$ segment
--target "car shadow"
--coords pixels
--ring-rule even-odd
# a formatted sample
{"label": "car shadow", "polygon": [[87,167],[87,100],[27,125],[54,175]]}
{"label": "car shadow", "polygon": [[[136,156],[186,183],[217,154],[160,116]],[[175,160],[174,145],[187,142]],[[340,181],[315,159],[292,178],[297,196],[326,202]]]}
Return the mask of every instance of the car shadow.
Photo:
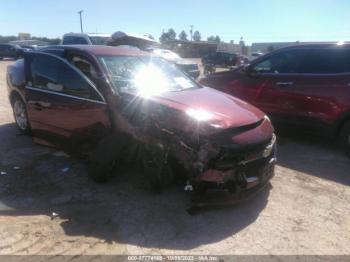
{"label": "car shadow", "polygon": [[4,142],[0,146],[0,171],[7,173],[0,176],[0,216],[48,215],[55,223],[59,223],[65,233],[70,236],[85,236],[94,237],[109,242],[122,243],[151,248],[163,248],[177,250],[188,250],[203,245],[217,242],[227,238],[242,230],[254,222],[267,205],[271,185],[262,191],[254,198],[246,202],[232,206],[204,208],[194,216],[189,215],[186,210],[189,206],[189,197],[183,191],[182,185],[174,185],[157,194],[144,190],[142,173],[134,168],[125,166],[117,171],[114,178],[107,184],[96,184],[87,177],[84,164],[78,160],[68,156],[54,149],[35,145],[30,137],[18,135],[14,124],[0,125],[0,135]]}
{"label": "car shadow", "polygon": [[313,176],[329,180],[346,185],[350,186],[350,159],[340,149],[336,141],[331,139],[298,132],[284,131],[278,132],[278,165]]}

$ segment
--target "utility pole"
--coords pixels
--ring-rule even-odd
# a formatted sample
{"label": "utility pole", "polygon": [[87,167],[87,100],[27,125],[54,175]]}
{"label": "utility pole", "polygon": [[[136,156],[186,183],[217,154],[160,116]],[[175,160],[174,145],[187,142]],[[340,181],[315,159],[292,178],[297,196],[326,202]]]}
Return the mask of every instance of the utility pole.
{"label": "utility pole", "polygon": [[82,16],[83,10],[80,10],[78,13],[80,17],[80,23],[81,31],[83,34],[83,27],[82,20]]}
{"label": "utility pole", "polygon": [[190,26],[190,33],[191,41],[193,41],[193,27],[195,26],[191,25]]}

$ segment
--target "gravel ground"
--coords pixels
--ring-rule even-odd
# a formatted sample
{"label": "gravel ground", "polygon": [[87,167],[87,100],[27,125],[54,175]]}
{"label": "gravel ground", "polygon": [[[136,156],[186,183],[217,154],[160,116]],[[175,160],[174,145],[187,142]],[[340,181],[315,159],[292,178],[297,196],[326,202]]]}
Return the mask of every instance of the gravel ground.
{"label": "gravel ground", "polygon": [[214,254],[319,254],[350,254],[350,161],[329,142],[322,139],[290,136],[279,137],[278,164],[276,174],[268,188],[251,201],[233,206],[206,209],[194,216],[186,214],[187,198],[179,186],[173,186],[163,193],[154,195],[141,188],[140,184],[135,177],[138,171],[125,168],[115,179],[104,185],[95,184],[87,178],[84,165],[77,160],[66,155],[59,151],[34,144],[31,138],[19,135],[14,124],[11,109],[7,100],[5,75],[6,67],[11,61],[1,61],[0,69],[0,170],[7,173],[0,176],[0,254]]}

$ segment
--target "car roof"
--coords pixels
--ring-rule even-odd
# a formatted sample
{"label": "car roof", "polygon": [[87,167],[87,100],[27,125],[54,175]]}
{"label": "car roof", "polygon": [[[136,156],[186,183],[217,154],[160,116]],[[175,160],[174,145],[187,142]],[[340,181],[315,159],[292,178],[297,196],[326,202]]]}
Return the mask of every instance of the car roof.
{"label": "car roof", "polygon": [[338,48],[336,47],[343,48],[350,48],[350,42],[345,42],[343,43],[311,43],[297,44],[284,47],[276,49],[275,51],[281,50],[284,49],[311,49],[316,48],[314,49],[331,48]]}
{"label": "car roof", "polygon": [[84,51],[94,56],[152,56],[150,53],[142,51],[138,49],[109,46],[99,45],[59,45],[57,46],[52,46],[45,48],[48,49],[56,49],[75,50],[79,50]]}

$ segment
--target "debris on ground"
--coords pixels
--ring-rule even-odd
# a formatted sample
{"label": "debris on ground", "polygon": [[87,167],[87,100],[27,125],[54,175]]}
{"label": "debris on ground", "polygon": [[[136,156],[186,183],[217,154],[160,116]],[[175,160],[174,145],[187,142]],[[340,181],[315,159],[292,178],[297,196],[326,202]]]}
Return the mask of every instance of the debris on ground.
{"label": "debris on ground", "polygon": [[58,151],[53,154],[53,155],[57,157],[64,157],[69,158],[70,156],[64,152],[62,151]]}
{"label": "debris on ground", "polygon": [[7,172],[3,171],[2,172],[1,170],[0,175],[7,175]]}
{"label": "debris on ground", "polygon": [[13,170],[19,170],[22,169],[18,166],[15,166],[14,165]]}
{"label": "debris on ground", "polygon": [[68,172],[70,169],[70,167],[65,167],[61,169],[61,172],[64,173]]}
{"label": "debris on ground", "polygon": [[55,218],[59,217],[59,214],[58,214],[54,212],[52,212],[51,216],[51,220],[53,220]]}

